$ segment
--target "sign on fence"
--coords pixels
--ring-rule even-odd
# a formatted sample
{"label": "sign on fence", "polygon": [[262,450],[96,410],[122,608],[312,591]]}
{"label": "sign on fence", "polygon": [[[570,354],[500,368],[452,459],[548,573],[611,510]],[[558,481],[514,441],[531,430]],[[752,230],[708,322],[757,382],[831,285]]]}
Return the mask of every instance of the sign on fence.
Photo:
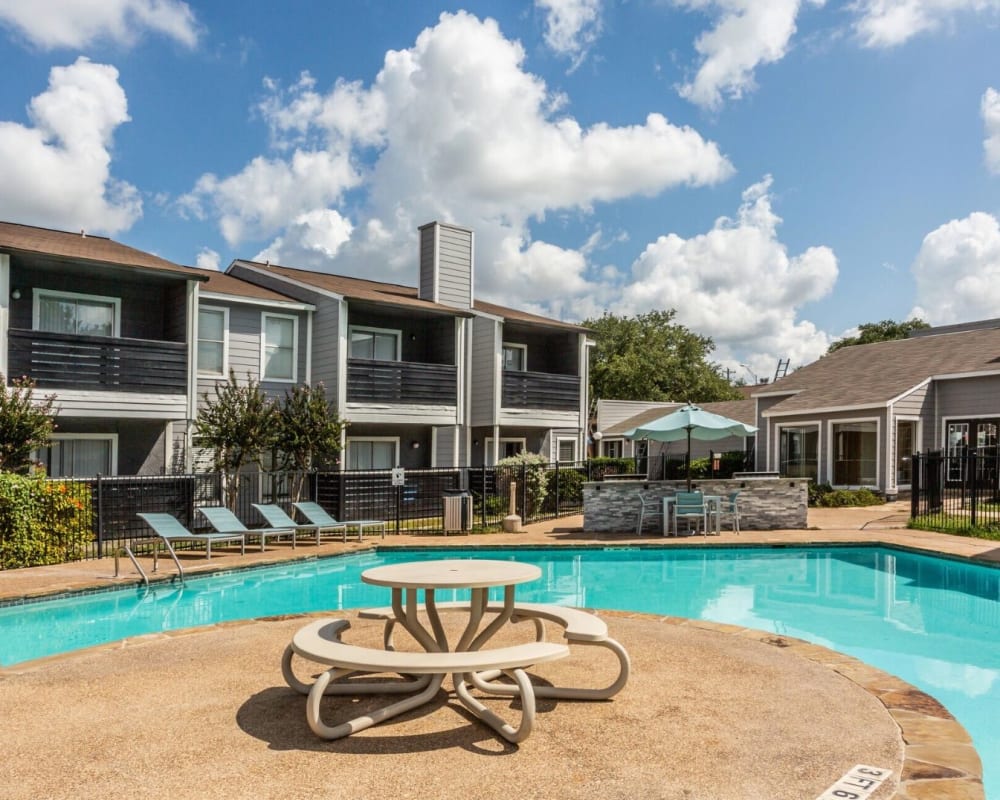
{"label": "sign on fence", "polygon": [[391,485],[395,487],[405,486],[405,471],[403,467],[396,467],[391,470]]}

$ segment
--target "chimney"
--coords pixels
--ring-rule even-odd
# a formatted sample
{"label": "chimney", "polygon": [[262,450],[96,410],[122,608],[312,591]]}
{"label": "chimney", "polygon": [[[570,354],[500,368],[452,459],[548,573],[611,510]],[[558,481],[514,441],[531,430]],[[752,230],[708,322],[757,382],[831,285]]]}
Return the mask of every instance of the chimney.
{"label": "chimney", "polygon": [[418,295],[421,299],[461,309],[471,309],[473,295],[473,259],[474,235],[472,230],[445,223],[432,222],[419,227],[420,266]]}

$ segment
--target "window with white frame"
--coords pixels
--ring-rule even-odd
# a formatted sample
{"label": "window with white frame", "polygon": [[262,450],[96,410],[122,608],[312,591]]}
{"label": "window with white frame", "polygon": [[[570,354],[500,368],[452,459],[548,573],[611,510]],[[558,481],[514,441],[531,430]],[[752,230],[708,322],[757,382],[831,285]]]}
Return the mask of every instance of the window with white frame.
{"label": "window with white frame", "polygon": [[64,334],[87,335],[115,337],[120,336],[120,314],[121,300],[117,298],[58,291],[36,289],[33,298],[33,326],[35,330]]}
{"label": "window with white frame", "polygon": [[294,316],[265,313],[262,316],[262,359],[261,372],[262,380],[292,382],[296,381],[298,318]]}
{"label": "window with white frame", "polygon": [[369,360],[392,361],[400,361],[400,351],[401,331],[397,330],[366,327],[352,326],[349,331],[350,345],[350,357]]}
{"label": "window with white frame", "polygon": [[[526,451],[526,439],[522,438],[501,438],[498,443],[498,460],[515,456]],[[494,466],[493,453],[493,438],[488,436],[485,440],[485,462],[487,466]]]}
{"label": "window with white frame", "polygon": [[833,470],[833,484],[841,486],[873,486],[877,484],[877,467],[878,427],[877,422],[864,420],[832,424]]}
{"label": "window with white frame", "polygon": [[199,375],[223,376],[227,373],[229,310],[225,308],[202,307],[199,310],[198,323],[197,362]]}
{"label": "window with white frame", "polygon": [[398,463],[399,438],[374,437],[376,438],[362,439],[347,438],[347,445],[346,469],[354,470],[393,469]]}
{"label": "window with white frame", "polygon": [[557,444],[558,463],[576,463],[577,442],[575,438],[559,438]]}
{"label": "window with white frame", "polygon": [[603,455],[610,458],[621,458],[623,455],[623,439],[605,439],[602,443],[604,452]]}
{"label": "window with white frame", "polygon": [[511,371],[526,371],[527,367],[527,346],[522,344],[503,343],[503,369]]}
{"label": "window with white frame", "polygon": [[98,475],[117,475],[117,434],[57,434],[50,437],[49,444],[38,451],[37,456],[49,477],[92,477]]}

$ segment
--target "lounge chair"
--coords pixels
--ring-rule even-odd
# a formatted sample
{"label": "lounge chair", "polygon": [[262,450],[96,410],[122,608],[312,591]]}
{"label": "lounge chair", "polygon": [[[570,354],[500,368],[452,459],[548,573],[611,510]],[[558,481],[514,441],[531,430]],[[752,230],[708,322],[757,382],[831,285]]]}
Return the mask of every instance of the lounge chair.
{"label": "lounge chair", "polygon": [[[313,502],[297,502],[292,504],[312,525],[332,526],[342,524],[349,529],[357,529],[360,542],[363,538],[364,532],[368,529],[380,529],[382,538],[385,536],[386,522],[382,520],[352,520],[338,521],[317,503]],[[346,528],[345,530],[345,542],[346,540]]]}
{"label": "lounge chair", "polygon": [[255,537],[259,539],[262,553],[266,548],[266,542],[269,537],[278,538],[284,536],[291,536],[293,550],[296,545],[296,528],[267,528],[249,529],[227,507],[201,507],[197,509],[219,533],[238,533],[246,537]]}
{"label": "lounge chair", "polygon": [[317,546],[321,545],[321,537],[328,532],[339,532],[342,536],[342,540],[346,543],[347,531],[346,523],[337,523],[326,525],[315,523],[300,524],[291,518],[278,504],[252,504],[265,520],[268,525],[274,528],[286,529],[291,528],[301,532],[315,533]]}
{"label": "lounge chair", "polygon": [[207,560],[211,558],[212,548],[212,543],[226,543],[239,542],[241,549],[241,555],[245,554],[245,536],[241,533],[215,533],[199,534],[193,533],[186,528],[172,515],[165,513],[140,513],[136,515],[143,519],[156,535],[169,544],[180,542],[194,543],[205,547]]}

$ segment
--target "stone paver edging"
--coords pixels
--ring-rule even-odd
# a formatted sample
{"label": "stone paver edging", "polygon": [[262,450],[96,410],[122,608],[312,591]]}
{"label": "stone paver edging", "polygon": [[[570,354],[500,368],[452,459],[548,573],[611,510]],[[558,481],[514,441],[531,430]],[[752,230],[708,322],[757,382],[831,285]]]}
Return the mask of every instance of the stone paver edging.
{"label": "stone paver edging", "polygon": [[[666,616],[660,620],[668,624],[689,625],[723,634],[743,636],[777,647],[786,648],[791,653],[831,669],[862,688],[881,702],[899,727],[904,744],[904,760],[897,790],[891,800],[985,800],[981,760],[966,730],[936,699],[897,677],[855,658],[803,640],[734,625]],[[602,615],[627,617],[644,616],[627,612],[601,611]]]}

